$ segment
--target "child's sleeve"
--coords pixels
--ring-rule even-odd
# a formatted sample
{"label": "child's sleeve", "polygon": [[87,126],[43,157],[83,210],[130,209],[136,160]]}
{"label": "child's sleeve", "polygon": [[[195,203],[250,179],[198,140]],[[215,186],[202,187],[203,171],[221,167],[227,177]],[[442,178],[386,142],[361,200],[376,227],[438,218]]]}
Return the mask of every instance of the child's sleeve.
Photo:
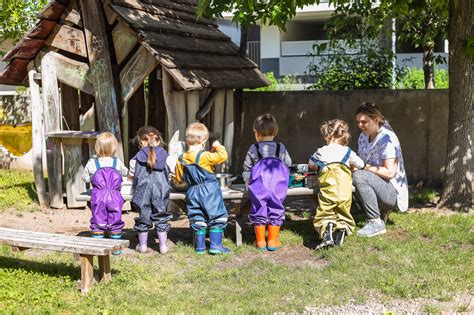
{"label": "child's sleeve", "polygon": [[252,149],[254,146],[252,145],[249,149],[246,155],[243,165],[243,171],[246,172],[250,171],[253,166],[255,162],[255,155],[252,150]]}
{"label": "child's sleeve", "polygon": [[228,157],[227,150],[226,152],[225,146],[221,145],[215,148],[216,152],[208,152],[208,160],[210,164],[215,165],[220,164],[226,161]]}
{"label": "child's sleeve", "polygon": [[353,151],[352,151],[349,158],[349,164],[352,166],[357,168],[358,169],[363,169],[365,166],[365,162]]}
{"label": "child's sleeve", "polygon": [[128,175],[128,171],[129,172],[127,168],[120,159],[118,159],[117,168],[118,171],[122,177],[126,177]]}
{"label": "child's sleeve", "polygon": [[133,178],[135,173],[136,163],[136,159],[134,158],[130,160],[129,165],[129,169],[128,176],[131,178]]}
{"label": "child's sleeve", "polygon": [[93,160],[94,159],[89,159],[89,160],[86,164],[83,171],[82,178],[83,179],[85,183],[90,183],[93,175],[94,171],[92,168],[94,167],[95,170],[95,166]]}
{"label": "child's sleeve", "polygon": [[181,183],[183,180],[183,166],[180,161],[179,159],[176,163],[175,169],[174,178],[176,182],[177,183]]}
{"label": "child's sleeve", "polygon": [[289,167],[292,165],[292,160],[286,147],[284,145],[284,149],[282,153],[283,156],[281,156],[282,161]]}

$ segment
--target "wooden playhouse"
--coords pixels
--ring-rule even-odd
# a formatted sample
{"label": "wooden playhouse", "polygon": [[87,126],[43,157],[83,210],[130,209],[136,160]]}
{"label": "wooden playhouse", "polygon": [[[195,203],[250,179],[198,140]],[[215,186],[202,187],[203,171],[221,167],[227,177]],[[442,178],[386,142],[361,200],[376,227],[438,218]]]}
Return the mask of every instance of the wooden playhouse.
{"label": "wooden playhouse", "polygon": [[[62,209],[65,195],[68,207],[84,207],[85,203],[75,198],[87,188],[81,178],[84,163],[93,153],[94,139],[100,131],[112,131],[120,143],[117,155],[126,162],[137,150],[128,143],[140,126],[149,125],[157,127],[169,140],[178,130],[182,141],[186,125],[197,120],[207,124],[214,139],[219,139],[231,152],[234,138],[234,89],[266,86],[268,82],[253,62],[240,56],[238,47],[207,18],[196,18],[197,0],[54,0],[40,13],[37,25],[3,58],[10,63],[0,75],[0,83],[4,84],[29,86],[31,94],[33,137],[33,164],[36,187],[40,204]],[[46,158],[48,184],[46,188],[42,165]]]}

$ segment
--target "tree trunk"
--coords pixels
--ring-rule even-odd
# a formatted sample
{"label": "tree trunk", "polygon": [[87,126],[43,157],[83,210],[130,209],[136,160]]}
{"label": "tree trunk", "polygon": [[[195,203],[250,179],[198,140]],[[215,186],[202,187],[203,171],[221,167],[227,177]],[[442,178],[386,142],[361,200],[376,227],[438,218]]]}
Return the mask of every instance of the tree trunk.
{"label": "tree trunk", "polygon": [[463,49],[463,45],[469,37],[474,35],[474,2],[470,0],[449,0],[449,7],[449,85],[449,105],[448,138],[446,165],[446,174],[442,196],[439,205],[441,207],[448,207],[463,211],[472,210],[473,202],[473,167],[472,150],[474,136],[473,132],[474,72],[474,58],[468,56]]}
{"label": "tree trunk", "polygon": [[434,44],[433,42],[429,42],[424,48],[423,55],[423,68],[425,84],[425,88],[428,89],[434,89],[435,87],[435,80],[434,65],[433,61],[434,57]]}
{"label": "tree trunk", "polygon": [[[241,149],[242,135],[242,118],[243,89],[236,89],[235,93],[234,112],[234,134],[232,156],[232,171],[234,175],[240,173],[241,167],[241,157],[240,159],[242,148]],[[240,26],[241,34],[239,51],[241,56],[246,57],[247,48],[248,30],[248,26]]]}

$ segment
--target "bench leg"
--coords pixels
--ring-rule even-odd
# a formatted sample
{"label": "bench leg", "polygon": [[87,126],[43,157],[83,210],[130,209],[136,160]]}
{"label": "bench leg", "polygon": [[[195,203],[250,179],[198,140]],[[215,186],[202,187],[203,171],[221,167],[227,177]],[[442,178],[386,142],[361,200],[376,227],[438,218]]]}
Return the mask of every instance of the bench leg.
{"label": "bench leg", "polygon": [[110,257],[111,256],[108,255],[104,256],[98,256],[99,264],[99,281],[102,282],[107,282],[111,280],[111,274],[110,261]]}
{"label": "bench leg", "polygon": [[89,255],[80,255],[81,259],[81,292],[85,293],[87,292],[92,288],[94,280],[93,275],[93,257],[95,256]]}

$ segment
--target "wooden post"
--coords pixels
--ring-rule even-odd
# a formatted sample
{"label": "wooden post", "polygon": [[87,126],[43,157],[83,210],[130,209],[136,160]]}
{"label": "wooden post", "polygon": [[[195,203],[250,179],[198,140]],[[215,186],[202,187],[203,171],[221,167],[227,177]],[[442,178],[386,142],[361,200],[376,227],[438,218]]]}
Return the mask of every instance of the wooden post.
{"label": "wooden post", "polygon": [[33,69],[29,71],[29,83],[31,99],[32,125],[32,159],[34,180],[40,206],[43,207],[48,207],[48,200],[46,192],[46,186],[44,178],[43,165],[44,136],[43,129],[43,108],[40,96],[39,84],[34,79],[36,71]]}
{"label": "wooden post", "polygon": [[99,281],[105,283],[111,280],[111,272],[110,261],[110,257],[111,256],[108,255],[104,256],[98,256],[99,266]]}
{"label": "wooden post", "polygon": [[93,276],[93,256],[91,255],[84,255],[80,254],[81,260],[81,292],[83,293],[87,293],[93,286],[94,279]]}
{"label": "wooden post", "polygon": [[161,67],[157,67],[149,76],[149,87],[148,102],[149,106],[148,113],[148,124],[155,127],[164,134],[164,139],[167,139],[166,122],[166,109],[163,96],[163,90],[161,78],[159,80],[157,77],[159,70],[161,74]]}
{"label": "wooden post", "polygon": [[216,133],[219,133],[220,137],[219,141],[223,144],[224,128],[225,116],[224,118],[225,112],[225,89],[218,89],[216,95],[214,102],[213,110],[213,114],[212,119],[213,117],[212,126],[212,131]]}
{"label": "wooden post", "polygon": [[[54,56],[48,53],[43,58],[41,62],[42,85],[44,113],[44,122],[46,134],[50,132],[55,132],[60,131],[61,121],[61,109],[58,85],[56,73],[56,64]],[[46,152],[47,160],[48,182],[50,206],[54,208],[63,208],[62,172],[61,149],[61,145],[59,139],[48,139],[46,141]]]}
{"label": "wooden post", "polygon": [[108,38],[106,33],[103,8],[100,1],[92,0],[80,0],[83,22],[86,35],[86,43],[90,66],[91,80],[95,90],[95,108],[97,112],[100,131],[109,131],[113,133],[119,143],[117,151],[117,156],[123,160],[123,153],[122,140],[117,102],[117,97],[115,89],[109,52]]}
{"label": "wooden post", "polygon": [[228,165],[232,165],[232,154],[234,134],[234,120],[233,89],[226,89],[225,106],[225,126],[223,143],[227,150],[228,154]]}
{"label": "wooden post", "polygon": [[[145,99],[144,90],[144,86],[142,85],[138,89],[128,101],[128,115],[129,119],[128,128],[129,138],[127,138],[127,141],[133,138],[140,127],[144,126],[145,122],[145,105],[144,97]],[[129,148],[129,156],[132,157],[138,152],[138,148],[134,145]],[[124,133],[125,131],[125,125],[124,127]]]}
{"label": "wooden post", "polygon": [[[168,121],[168,131],[167,133],[168,137],[167,141],[169,141],[175,132],[179,130],[178,116],[176,108],[174,104],[172,77],[168,73],[168,72],[163,69],[162,76],[163,74],[163,93],[166,109]],[[180,135],[181,140],[185,139],[183,135]]]}

